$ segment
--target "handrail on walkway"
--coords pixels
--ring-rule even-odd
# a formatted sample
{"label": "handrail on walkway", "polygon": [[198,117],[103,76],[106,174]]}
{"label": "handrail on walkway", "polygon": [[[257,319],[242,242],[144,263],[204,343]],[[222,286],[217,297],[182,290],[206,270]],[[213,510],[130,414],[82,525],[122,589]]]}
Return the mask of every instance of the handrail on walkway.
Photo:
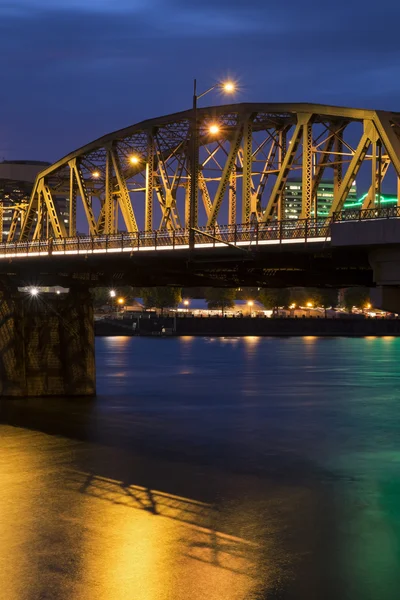
{"label": "handrail on walkway", "polygon": [[[197,227],[194,233],[194,248],[212,248],[228,246],[250,247],[268,244],[273,245],[294,242],[303,243],[329,241],[332,223],[378,219],[400,218],[400,206],[360,210],[343,210],[326,219],[298,219],[275,221],[264,223],[254,222],[250,223],[209,227]],[[0,258],[24,256],[58,255],[119,252],[150,251],[189,249],[189,229],[178,229],[176,230],[162,230],[135,232],[123,232],[115,234],[92,236],[82,236],[52,239],[34,240],[0,243]]]}

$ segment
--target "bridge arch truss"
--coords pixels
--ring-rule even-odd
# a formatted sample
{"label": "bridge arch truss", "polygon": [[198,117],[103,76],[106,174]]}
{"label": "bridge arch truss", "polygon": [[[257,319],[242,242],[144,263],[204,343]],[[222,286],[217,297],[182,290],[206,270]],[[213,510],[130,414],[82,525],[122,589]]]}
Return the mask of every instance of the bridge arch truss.
{"label": "bridge arch truss", "polygon": [[[390,170],[400,182],[400,113],[356,109],[307,104],[263,104],[247,103],[198,109],[197,137],[199,145],[199,163],[196,171],[192,169],[191,141],[194,128],[192,112],[187,111],[145,121],[104,136],[69,154],[38,175],[19,233],[15,227],[11,227],[8,241],[23,241],[77,236],[77,216],[86,223],[86,234],[98,236],[127,231],[181,230],[189,227],[191,208],[195,211],[194,225],[216,228],[219,224],[263,223],[284,218],[285,185],[292,179],[301,179],[301,219],[311,219],[316,214],[318,185],[325,178],[334,180],[334,200],[329,214],[342,210],[354,181],[363,168],[368,177],[368,189],[362,209],[373,208],[384,179]],[[192,171],[196,173],[198,205],[191,204]],[[59,198],[67,198],[68,214],[62,214]],[[218,133],[210,133],[210,124],[218,125]]]}

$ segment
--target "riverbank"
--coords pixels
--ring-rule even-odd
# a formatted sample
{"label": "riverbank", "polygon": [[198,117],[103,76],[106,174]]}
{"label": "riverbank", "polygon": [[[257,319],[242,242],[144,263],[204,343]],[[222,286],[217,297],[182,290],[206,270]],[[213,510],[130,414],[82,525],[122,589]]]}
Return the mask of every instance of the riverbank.
{"label": "riverbank", "polygon": [[167,317],[154,319],[122,320],[103,320],[95,322],[95,332],[97,336],[129,336],[133,335],[156,336],[248,336],[347,336],[351,337],[376,336],[400,336],[400,319],[371,319],[353,318],[335,319],[313,318],[294,319],[270,318],[209,318],[187,317],[177,318]]}

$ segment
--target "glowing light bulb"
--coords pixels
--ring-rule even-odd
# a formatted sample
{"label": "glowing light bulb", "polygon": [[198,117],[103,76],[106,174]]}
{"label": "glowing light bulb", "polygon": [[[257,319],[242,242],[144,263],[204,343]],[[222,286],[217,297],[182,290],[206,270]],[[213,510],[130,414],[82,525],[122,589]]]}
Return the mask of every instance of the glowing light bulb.
{"label": "glowing light bulb", "polygon": [[223,84],[223,90],[227,93],[231,93],[235,91],[236,87],[234,83],[230,81],[228,81]]}
{"label": "glowing light bulb", "polygon": [[214,124],[209,127],[209,132],[212,134],[217,134],[220,130],[219,126],[215,124]]}

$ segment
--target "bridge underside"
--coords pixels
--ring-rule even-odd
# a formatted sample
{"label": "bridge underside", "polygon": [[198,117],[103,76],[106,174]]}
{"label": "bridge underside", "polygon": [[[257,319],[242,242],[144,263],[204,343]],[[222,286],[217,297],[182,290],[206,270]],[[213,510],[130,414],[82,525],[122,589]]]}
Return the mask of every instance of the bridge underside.
{"label": "bridge underside", "polygon": [[363,249],[335,249],[320,243],[282,245],[276,248],[253,250],[225,247],[192,252],[187,250],[134,253],[86,254],[79,255],[32,257],[25,259],[18,258],[0,262],[0,276],[9,286],[56,285],[85,288],[102,286],[129,285],[140,287],[166,285],[190,287],[195,286],[235,287],[243,286],[276,287],[294,286],[341,287],[357,285],[373,286],[372,270],[368,261],[368,253]]}

